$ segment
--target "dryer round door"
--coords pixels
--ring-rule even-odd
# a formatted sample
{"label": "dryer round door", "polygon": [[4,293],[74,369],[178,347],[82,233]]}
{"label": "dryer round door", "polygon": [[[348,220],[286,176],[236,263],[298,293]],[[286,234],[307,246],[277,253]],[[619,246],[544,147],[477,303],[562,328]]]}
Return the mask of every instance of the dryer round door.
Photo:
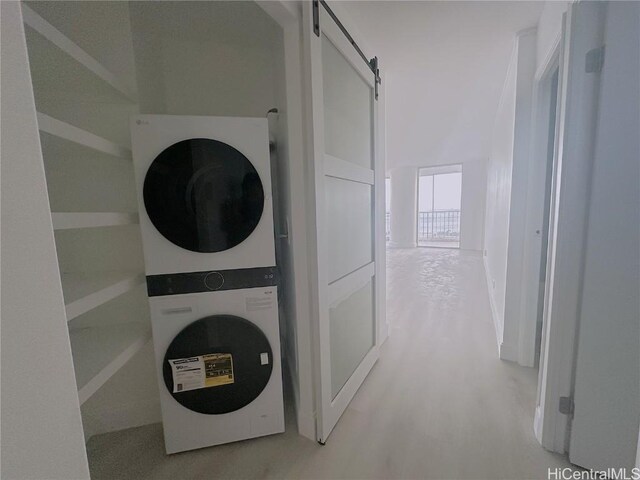
{"label": "dryer round door", "polygon": [[260,328],[246,319],[229,315],[215,315],[200,319],[188,325],[173,339],[166,352],[163,365],[163,376],[166,387],[173,398],[186,408],[202,414],[224,414],[238,410],[249,404],[259,396],[269,382],[273,368],[272,350],[268,340]]}
{"label": "dryer round door", "polygon": [[264,209],[264,191],[259,175],[250,161],[235,148],[222,142],[205,138],[194,138],[177,142],[164,150],[155,158],[148,170],[144,181],[143,192],[144,204],[149,217],[156,229],[167,239],[178,246],[191,251],[209,253],[227,250],[243,242],[258,225]]}

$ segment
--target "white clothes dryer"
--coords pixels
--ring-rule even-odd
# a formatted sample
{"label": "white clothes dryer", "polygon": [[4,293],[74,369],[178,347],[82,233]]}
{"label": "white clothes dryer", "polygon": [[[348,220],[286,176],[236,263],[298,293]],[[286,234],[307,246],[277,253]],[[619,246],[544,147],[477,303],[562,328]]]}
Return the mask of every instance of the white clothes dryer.
{"label": "white clothes dryer", "polygon": [[268,132],[268,121],[264,118],[248,118],[158,115],[137,115],[132,118],[131,128],[142,237],[147,275],[247,268],[270,267],[275,266],[275,255]]}

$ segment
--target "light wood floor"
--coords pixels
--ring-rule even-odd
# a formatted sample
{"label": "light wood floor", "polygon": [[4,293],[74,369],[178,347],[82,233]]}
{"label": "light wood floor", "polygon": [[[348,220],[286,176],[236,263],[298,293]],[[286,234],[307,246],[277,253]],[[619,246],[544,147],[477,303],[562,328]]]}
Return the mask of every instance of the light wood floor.
{"label": "light wood floor", "polygon": [[324,447],[298,436],[290,411],[285,434],[169,456],[164,455],[161,424],[93,437],[87,445],[93,479],[128,478],[132,479],[295,478],[411,479],[428,478],[445,479],[545,479],[549,468],[570,466],[565,459],[542,449],[533,436],[532,421],[536,388],[536,371],[501,361],[497,357],[496,337],[491,320],[481,256],[477,253],[456,250],[420,248],[388,251],[388,315],[392,325],[390,338],[382,348],[380,359]]}

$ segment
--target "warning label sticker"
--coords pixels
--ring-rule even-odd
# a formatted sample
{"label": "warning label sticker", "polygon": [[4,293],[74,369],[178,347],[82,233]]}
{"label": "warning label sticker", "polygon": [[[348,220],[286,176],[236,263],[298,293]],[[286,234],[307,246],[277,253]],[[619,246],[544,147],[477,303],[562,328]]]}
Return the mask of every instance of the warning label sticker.
{"label": "warning label sticker", "polygon": [[171,366],[174,386],[173,393],[218,386],[234,383],[233,361],[231,353],[216,353],[187,358],[168,360]]}

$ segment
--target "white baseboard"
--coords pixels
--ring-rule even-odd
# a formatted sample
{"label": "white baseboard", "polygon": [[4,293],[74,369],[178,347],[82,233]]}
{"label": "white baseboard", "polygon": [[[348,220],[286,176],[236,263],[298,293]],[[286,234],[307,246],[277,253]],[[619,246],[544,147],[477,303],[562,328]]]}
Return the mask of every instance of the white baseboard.
{"label": "white baseboard", "polygon": [[639,427],[638,441],[637,445],[636,462],[636,468],[640,469],[640,429]]}
{"label": "white baseboard", "polygon": [[297,417],[298,427],[298,434],[308,439],[315,441],[317,440],[316,433],[316,418],[314,413],[299,412]]}
{"label": "white baseboard", "polygon": [[538,442],[542,445],[542,416],[539,404],[538,406],[536,406],[533,426],[534,430],[534,434]]}
{"label": "white baseboard", "polygon": [[389,337],[390,332],[389,323],[385,321],[380,331],[380,345],[384,344]]}
{"label": "white baseboard", "polygon": [[284,373],[289,380],[292,390],[292,398],[294,405],[294,411],[296,418],[297,426],[299,435],[303,436],[311,440],[316,440],[316,425],[315,412],[306,412],[301,410],[299,403],[299,385],[297,376],[294,370],[291,366],[294,360],[292,351],[288,351],[288,357],[284,366]]}
{"label": "white baseboard", "polygon": [[496,335],[496,345],[498,350],[498,354],[501,359],[502,332],[502,328],[500,327],[499,318],[498,312],[493,293],[491,286],[492,282],[489,269],[487,262],[487,257],[483,254],[483,262],[486,280],[487,289],[489,300],[492,318]]}
{"label": "white baseboard", "polygon": [[98,415],[85,413],[83,415],[83,425],[85,438],[85,442],[95,435],[112,432],[145,425],[162,422],[159,398],[154,398],[147,402],[142,402],[123,405],[115,405],[108,409],[103,409]]}
{"label": "white baseboard", "polygon": [[502,342],[499,347],[499,356],[501,359],[516,362],[518,362],[518,350],[517,346],[512,345]]}
{"label": "white baseboard", "polygon": [[388,243],[387,241],[387,247],[393,249],[417,248],[417,243],[415,242],[408,242],[406,243],[389,241]]}
{"label": "white baseboard", "polygon": [[483,251],[478,249],[470,248],[459,247],[458,250],[468,252],[470,253],[483,254]]}

